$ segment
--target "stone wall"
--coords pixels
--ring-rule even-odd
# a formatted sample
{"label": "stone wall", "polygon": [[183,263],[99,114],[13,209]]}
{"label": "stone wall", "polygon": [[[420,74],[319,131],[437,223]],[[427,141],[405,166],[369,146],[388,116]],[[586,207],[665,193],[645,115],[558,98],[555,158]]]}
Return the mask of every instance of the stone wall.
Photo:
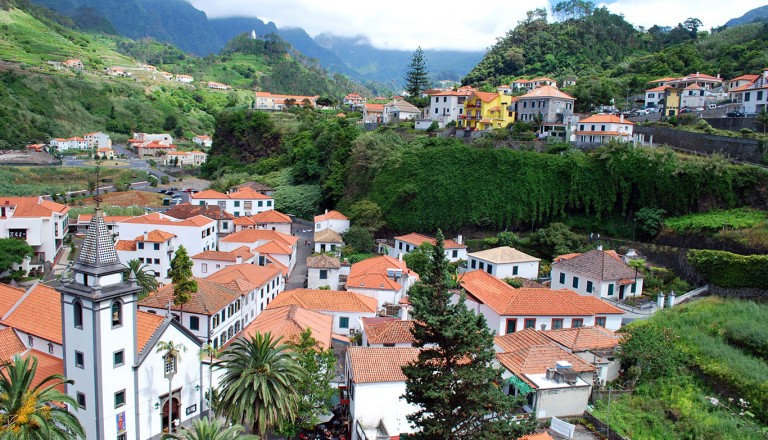
{"label": "stone wall", "polygon": [[722,118],[704,118],[713,128],[733,131],[737,132],[744,128],[750,129],[756,132],[762,132],[762,128],[755,118]]}
{"label": "stone wall", "polygon": [[[652,135],[654,145],[666,144],[672,147],[706,155],[720,153],[730,158],[746,162],[761,163],[763,154],[761,150],[759,141],[755,139],[740,138],[688,132],[664,127],[646,127],[638,126],[633,130],[638,134],[644,134],[647,141]],[[729,120],[738,118],[725,118]]]}

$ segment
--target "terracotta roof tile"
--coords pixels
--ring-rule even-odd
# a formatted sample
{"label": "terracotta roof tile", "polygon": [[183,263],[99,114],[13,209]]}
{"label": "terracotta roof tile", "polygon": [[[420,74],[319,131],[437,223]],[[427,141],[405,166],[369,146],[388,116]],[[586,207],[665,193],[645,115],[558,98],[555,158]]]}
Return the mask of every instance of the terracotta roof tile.
{"label": "terracotta roof tile", "polygon": [[291,247],[282,243],[278,241],[270,241],[253,249],[253,251],[259,253],[264,254],[287,255],[292,255],[293,251]]}
{"label": "terracotta roof tile", "polygon": [[200,227],[208,225],[214,222],[214,220],[204,216],[198,215],[185,219],[177,219],[161,213],[151,213],[141,216],[134,217],[124,221],[124,223],[139,224],[164,225],[173,226],[196,227]]}
{"label": "terracotta roof tile", "polygon": [[267,210],[249,217],[256,223],[292,223],[291,218],[287,215],[275,210]]}
{"label": "terracotta roof tile", "polygon": [[207,189],[191,195],[190,198],[194,200],[217,199],[228,199],[229,197],[225,194],[211,189]]}
{"label": "terracotta roof tile", "polygon": [[234,192],[227,195],[229,199],[246,200],[269,200],[274,199],[270,196],[268,196],[248,187],[243,187]]}
{"label": "terracotta roof tile", "polygon": [[246,187],[258,191],[274,191],[274,188],[262,183],[258,182],[245,182],[234,187],[235,191]]}
{"label": "terracotta roof tile", "polygon": [[4,284],[0,284],[0,317],[5,316],[12,307],[23,297],[26,292],[24,289],[9,286]]}
{"label": "terracotta roof tile", "polygon": [[[64,375],[64,360],[47,353],[34,349],[32,349],[23,354],[23,358],[32,357],[37,358],[38,363],[36,373],[32,381],[31,387],[34,387],[42,383],[43,379],[52,375]],[[58,391],[65,392],[65,388],[64,383],[55,387]]]}
{"label": "terracotta roof tile", "polygon": [[166,211],[166,215],[179,219],[185,219],[201,215],[216,220],[234,220],[235,217],[217,205],[192,205],[188,203],[182,203],[184,204],[177,205]]}
{"label": "terracotta roof tile", "polygon": [[307,268],[339,269],[341,266],[340,261],[338,258],[323,254],[318,255],[314,255],[307,258]]}
{"label": "terracotta roof tile", "polygon": [[545,432],[541,432],[543,433],[539,433],[529,434],[521,437],[517,440],[554,440],[552,436],[549,433]]}
{"label": "terracotta roof tile", "polygon": [[333,320],[332,316],[302,308],[296,305],[287,305],[282,307],[268,308],[261,312],[244,330],[244,336],[248,337],[258,333],[265,333],[270,332],[275,337],[283,337],[284,342],[295,341],[303,331],[310,327],[313,336],[321,347],[326,348],[331,347]]}
{"label": "terracotta roof tile", "polygon": [[626,279],[643,278],[641,274],[638,273],[615,256],[599,250],[594,250],[563,260],[553,263],[553,267],[561,270],[578,274],[597,281]]}
{"label": "terracotta roof tile", "polygon": [[508,370],[514,374],[530,383],[524,376],[528,374],[545,374],[548,368],[554,368],[557,361],[568,361],[571,365],[576,373],[594,371],[594,367],[580,358],[553,344],[550,345],[533,345],[517,350],[513,352],[497,353],[496,356],[500,363]]}
{"label": "terracotta roof tile", "polygon": [[152,230],[146,234],[146,238],[143,234],[136,237],[134,241],[139,242],[164,243],[177,235],[159,230]]}
{"label": "terracotta roof tile", "polygon": [[494,343],[501,348],[502,352],[514,352],[528,347],[540,345],[554,345],[551,339],[547,338],[543,333],[529,328],[521,331],[509,333],[502,336],[494,336]]}
{"label": "terracotta roof tile", "polygon": [[590,350],[613,349],[617,347],[620,343],[623,336],[599,326],[594,327],[585,327],[551,330],[540,332],[546,337],[575,352]]}
{"label": "terracotta roof tile", "polygon": [[503,281],[483,271],[475,270],[464,274],[460,281],[462,286],[472,298],[485,304],[500,316],[589,316],[599,314],[622,314],[622,311],[601,300],[594,297],[580,295],[567,289],[557,290],[543,288],[525,288],[515,289]]}
{"label": "terracotta roof tile", "polygon": [[140,354],[146,347],[152,337],[160,328],[165,319],[163,316],[151,313],[141,311],[137,311],[136,319],[137,347]]}
{"label": "terracotta roof tile", "polygon": [[136,251],[137,249],[137,242],[134,240],[118,240],[115,244],[115,249],[118,251]]}
{"label": "terracotta roof tile", "polygon": [[352,287],[367,288],[383,290],[398,290],[402,287],[398,282],[387,276],[387,271],[391,269],[398,269],[410,275],[414,273],[409,270],[404,262],[388,256],[384,255],[366,259],[352,265],[350,269],[350,273],[348,277],[347,286]]}
{"label": "terracotta roof tile", "polygon": [[331,210],[322,215],[315,216],[314,219],[315,223],[320,222],[327,220],[348,220],[348,217],[341,213],[335,210]]}
{"label": "terracotta roof tile", "polygon": [[230,234],[220,240],[224,242],[245,243],[255,243],[259,241],[280,241],[284,244],[292,247],[298,242],[298,238],[294,236],[288,235],[277,231],[260,229],[248,229]]}
{"label": "terracotta roof tile", "polygon": [[575,100],[576,99],[552,86],[546,85],[536,88],[525,94],[519,97],[522,99],[529,98],[539,98],[548,97],[564,99]]}
{"label": "terracotta roof tile", "polygon": [[526,254],[514,248],[507,246],[504,246],[467,254],[469,256],[498,264],[514,263],[519,262],[528,262],[539,261],[541,260]]}
{"label": "terracotta roof tile", "polygon": [[26,346],[21,341],[13,328],[9,328],[11,327],[0,330],[0,363],[10,361],[14,355],[20,354],[26,351]]}
{"label": "terracotta roof tile", "polygon": [[252,286],[247,292],[243,289],[239,289],[241,292],[246,293],[262,286],[281,274],[281,268],[271,265],[263,266],[247,264],[237,264],[226,267],[205,278],[210,281],[223,284],[229,284],[238,280],[245,281]]}
{"label": "terracotta roof tile", "polygon": [[[241,297],[241,293],[231,289],[219,283],[211,281],[209,278],[204,279],[196,278],[198,286],[198,290],[191,294],[191,298],[183,307],[183,311],[192,313],[211,316],[231,303]],[[172,310],[177,311],[182,310],[180,306],[173,305],[174,291],[174,284],[169,284],[164,286],[139,302],[139,306],[161,309],[166,309],[170,300]]]}
{"label": "terracotta roof tile", "polygon": [[350,365],[352,380],[356,383],[401,382],[407,380],[401,368],[417,359],[420,349],[416,348],[382,347],[349,347],[347,351]]}
{"label": "terracotta roof tile", "polygon": [[269,304],[268,308],[274,308],[286,305],[296,305],[310,310],[319,311],[334,311],[345,312],[372,313],[376,313],[377,302],[376,298],[348,291],[325,290],[313,289],[293,289],[295,290],[285,291],[279,295]]}
{"label": "terracotta roof tile", "polygon": [[635,125],[634,122],[616,115],[608,114],[596,114],[583,119],[578,122],[579,124],[586,123],[609,123],[618,124]]}
{"label": "terracotta roof tile", "polygon": [[58,203],[43,199],[38,196],[32,196],[28,197],[0,197],[0,205],[9,206],[15,206],[13,217],[50,217],[53,213],[64,214],[69,211],[69,207]]}
{"label": "terracotta roof tile", "polygon": [[15,328],[21,331],[58,344],[63,344],[61,306],[61,294],[53,288],[43,284],[37,284],[28,290],[26,294],[11,311],[3,316],[2,324]]}
{"label": "terracotta roof tile", "polygon": [[411,332],[414,322],[411,320],[392,320],[386,322],[366,325],[364,329],[366,333],[368,342],[372,344],[391,344],[406,343],[413,344],[414,340],[413,336]]}
{"label": "terracotta roof tile", "polygon": [[[436,246],[436,239],[432,237],[416,233],[410,233],[410,234],[395,237],[395,239],[400,241],[418,246],[426,242]],[[444,239],[444,248],[447,249],[466,249],[466,245],[460,244],[455,241],[451,239]]]}
{"label": "terracotta roof tile", "polygon": [[241,246],[229,252],[208,250],[210,251],[204,251],[191,257],[192,259],[207,260],[236,262],[238,257],[241,257],[244,262],[254,257],[247,246]]}

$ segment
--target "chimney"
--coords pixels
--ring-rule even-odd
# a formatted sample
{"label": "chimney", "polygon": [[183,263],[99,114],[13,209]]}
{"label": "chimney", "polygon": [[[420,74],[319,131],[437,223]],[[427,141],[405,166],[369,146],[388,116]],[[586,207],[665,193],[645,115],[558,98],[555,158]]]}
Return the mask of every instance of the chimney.
{"label": "chimney", "polygon": [[461,245],[462,243],[463,245],[463,236],[460,234],[458,234],[456,240],[457,243]]}
{"label": "chimney", "polygon": [[624,123],[624,114],[622,114],[624,113],[620,114],[620,123]]}
{"label": "chimney", "polygon": [[327,208],[326,210],[325,208],[325,214],[329,213],[328,212]]}
{"label": "chimney", "polygon": [[659,292],[658,296],[657,297],[657,306],[660,310],[664,308],[664,303],[665,297],[663,293],[664,292]]}
{"label": "chimney", "polygon": [[398,259],[402,264],[403,260],[403,253],[401,252],[399,253],[398,254]]}
{"label": "chimney", "polygon": [[146,241],[148,240],[148,233],[145,231],[143,234],[143,240]]}
{"label": "chimney", "polygon": [[242,256],[236,256],[236,264],[242,264],[243,261]]}
{"label": "chimney", "polygon": [[603,246],[602,244],[598,244],[597,246],[597,250],[599,251],[603,251]]}

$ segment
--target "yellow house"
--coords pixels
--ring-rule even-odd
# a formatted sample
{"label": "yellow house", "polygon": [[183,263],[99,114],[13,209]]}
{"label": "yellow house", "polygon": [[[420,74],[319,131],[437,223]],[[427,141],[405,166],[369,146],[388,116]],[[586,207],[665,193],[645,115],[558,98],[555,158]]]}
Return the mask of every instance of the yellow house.
{"label": "yellow house", "polygon": [[679,114],[680,108],[680,89],[669,87],[664,92],[664,104],[663,115],[667,117],[671,116],[675,116]]}
{"label": "yellow house", "polygon": [[501,93],[484,92],[476,91],[467,97],[465,104],[464,114],[460,115],[458,127],[473,130],[489,130],[495,128],[504,128],[515,120],[515,114],[513,110],[508,109],[514,98],[508,95]]}

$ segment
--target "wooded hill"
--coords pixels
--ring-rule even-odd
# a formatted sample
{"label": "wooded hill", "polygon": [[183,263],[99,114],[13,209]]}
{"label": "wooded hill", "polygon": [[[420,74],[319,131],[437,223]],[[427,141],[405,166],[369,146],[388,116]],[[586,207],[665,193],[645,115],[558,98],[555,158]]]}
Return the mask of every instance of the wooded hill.
{"label": "wooded hill", "polygon": [[[342,78],[333,79],[323,70],[298,54],[278,37],[253,40],[243,37],[235,38],[223,55],[203,58],[190,57],[172,46],[147,40],[137,41],[110,35],[79,32],[67,27],[68,19],[24,0],[2,0],[0,7],[0,136],[0,148],[18,148],[29,142],[41,142],[53,137],[70,137],[92,131],[106,131],[126,139],[132,131],[173,131],[176,137],[192,138],[195,134],[212,133],[216,115],[225,108],[254,105],[253,87],[258,87],[277,93],[302,93],[339,97],[360,87]],[[236,86],[233,91],[213,91],[199,83],[191,86],[135,72],[134,78],[115,78],[103,74],[106,67],[136,67],[142,62],[153,63],[160,70],[193,75],[196,82],[215,81]],[[57,69],[48,62],[61,62],[70,58],[81,59],[85,70]]]}

